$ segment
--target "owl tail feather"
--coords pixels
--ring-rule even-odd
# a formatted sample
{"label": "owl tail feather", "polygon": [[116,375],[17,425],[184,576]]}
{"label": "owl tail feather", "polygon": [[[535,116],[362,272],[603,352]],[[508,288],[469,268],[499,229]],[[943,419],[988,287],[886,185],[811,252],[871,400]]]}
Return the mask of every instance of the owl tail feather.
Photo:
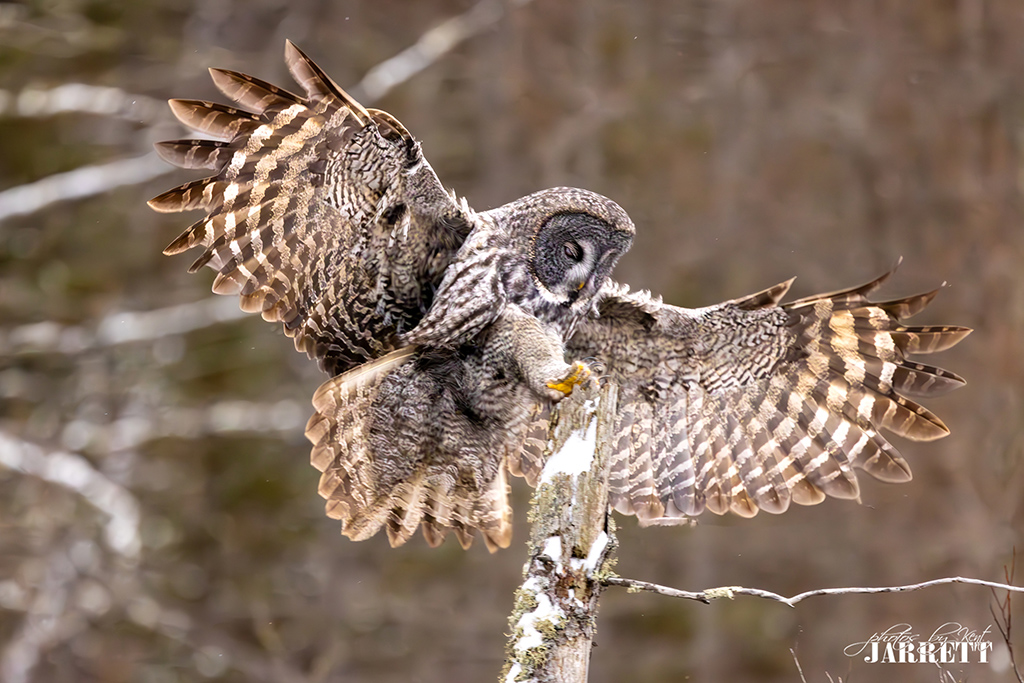
{"label": "owl tail feather", "polygon": [[530,486],[536,488],[546,460],[546,448],[550,434],[551,406],[544,404],[539,404],[532,409],[522,447],[510,451],[507,461],[510,472],[516,476],[524,477]]}
{"label": "owl tail feather", "polygon": [[458,462],[433,462],[429,450],[430,439],[423,436],[431,418],[426,414],[407,415],[407,422],[395,421],[391,415],[386,422],[389,433],[378,434],[374,422],[387,410],[380,399],[391,374],[412,371],[419,347],[409,346],[326,381],[316,392],[312,400],[316,412],[307,423],[306,436],[313,444],[311,462],[322,474],[318,491],[326,500],[326,515],[342,522],[342,533],[356,541],[372,537],[383,527],[393,548],[404,544],[422,524],[423,535],[430,546],[437,547],[452,530],[464,549],[472,545],[475,530],[479,529],[490,552],[509,546],[512,530],[506,470],[502,461],[493,476],[482,477],[460,470]]}

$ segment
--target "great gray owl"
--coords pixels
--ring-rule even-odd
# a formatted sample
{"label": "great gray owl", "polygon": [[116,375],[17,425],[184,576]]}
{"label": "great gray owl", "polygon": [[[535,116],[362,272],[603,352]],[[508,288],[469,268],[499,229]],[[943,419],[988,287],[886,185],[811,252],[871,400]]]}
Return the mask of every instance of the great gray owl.
{"label": "great gray owl", "polygon": [[205,250],[191,270],[208,265],[218,271],[213,291],[240,294],[242,308],[282,324],[297,346],[334,376],[317,390],[307,431],[328,515],[341,520],[343,533],[359,541],[385,527],[392,545],[404,543],[420,525],[429,544],[438,545],[451,529],[466,548],[479,528],[492,551],[511,542],[506,470],[536,484],[551,407],[580,383],[593,381],[587,360],[600,362],[605,380],[619,385],[609,504],[648,523],[665,523],[710,511],[745,515],[820,502],[825,495],[858,499],[857,467],[885,481],[907,481],[911,470],[878,428],[920,441],[943,437],[949,430],[931,412],[902,396],[934,396],[964,383],[948,371],[907,360],[906,355],[947,350],[970,332],[960,327],[906,327],[899,322],[925,308],[935,292],[877,304],[866,298],[888,275],[862,287],[779,304],[790,283],[704,309],[682,309],[608,280],[610,270],[632,241],[634,225],[614,202],[585,190],[562,188],[543,191],[480,214],[445,191],[410,132],[389,113],[361,107],[289,41],[284,56],[304,98],[238,72],[211,69],[214,83],[243,109],[200,101],[171,100],[172,110],[183,123],[218,139],[160,142],[157,150],[171,163],[217,174],[185,184],[150,200],[159,212],[203,208],[208,213],[165,249],[171,255],[201,244]]}

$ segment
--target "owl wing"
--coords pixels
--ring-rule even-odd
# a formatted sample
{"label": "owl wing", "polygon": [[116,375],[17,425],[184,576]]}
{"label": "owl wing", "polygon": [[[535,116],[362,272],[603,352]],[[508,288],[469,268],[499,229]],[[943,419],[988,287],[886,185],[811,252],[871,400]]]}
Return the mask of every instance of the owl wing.
{"label": "owl wing", "polygon": [[[949,349],[971,331],[961,327],[906,327],[900,321],[924,309],[936,292],[880,303],[867,298],[891,273],[860,287],[779,304],[792,281],[744,298],[693,311],[668,305],[649,295],[609,282],[598,305],[599,316],[585,321],[567,344],[568,357],[596,357],[619,390],[610,481],[610,504],[623,514],[636,514],[643,524],[680,522],[707,509],[720,515],[730,511],[749,518],[760,509],[780,514],[793,502],[806,505],[820,502],[827,495],[851,500],[860,497],[855,468],[887,482],[909,481],[911,469],[878,430],[882,429],[915,440],[932,440],[949,434],[946,425],[928,410],[905,397],[931,397],[964,384],[956,374],[908,360],[907,356]],[[535,478],[540,468],[528,448],[511,470]]]}
{"label": "owl wing", "polygon": [[207,265],[219,271],[212,288],[217,294],[240,294],[242,308],[282,324],[298,349],[319,360],[332,375],[382,356],[400,345],[396,338],[416,326],[429,307],[446,268],[470,231],[473,213],[444,190],[411,134],[387,112],[365,108],[352,99],[290,41],[284,53],[289,70],[305,92],[304,98],[239,72],[210,69],[215,85],[242,109],[202,101],[171,100],[172,111],[185,125],[219,139],[160,142],[156,150],[168,161],[184,168],[212,170],[216,175],[179,186],[149,201],[152,208],[164,212],[204,209],[208,214],[166,247],[165,254],[175,254],[201,244],[203,251],[190,270]]}

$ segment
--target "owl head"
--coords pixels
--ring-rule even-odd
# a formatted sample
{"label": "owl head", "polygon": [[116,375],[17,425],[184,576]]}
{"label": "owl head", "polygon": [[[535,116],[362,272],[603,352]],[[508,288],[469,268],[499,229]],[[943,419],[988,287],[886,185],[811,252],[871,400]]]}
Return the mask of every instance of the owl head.
{"label": "owl head", "polygon": [[622,254],[630,248],[635,232],[634,225],[624,210],[611,200],[590,191],[573,188],[554,188],[529,195],[514,203],[521,216],[527,217],[522,226],[529,271],[540,294],[550,302],[581,311],[593,298]]}

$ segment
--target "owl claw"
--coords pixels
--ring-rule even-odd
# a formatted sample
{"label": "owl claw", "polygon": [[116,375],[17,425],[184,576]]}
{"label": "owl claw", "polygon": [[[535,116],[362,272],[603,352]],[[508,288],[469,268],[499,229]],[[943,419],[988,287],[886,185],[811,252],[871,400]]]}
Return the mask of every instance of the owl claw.
{"label": "owl claw", "polygon": [[568,375],[555,381],[546,384],[547,387],[561,394],[558,399],[571,394],[575,386],[587,383],[591,377],[591,370],[586,364],[576,360],[570,367]]}

